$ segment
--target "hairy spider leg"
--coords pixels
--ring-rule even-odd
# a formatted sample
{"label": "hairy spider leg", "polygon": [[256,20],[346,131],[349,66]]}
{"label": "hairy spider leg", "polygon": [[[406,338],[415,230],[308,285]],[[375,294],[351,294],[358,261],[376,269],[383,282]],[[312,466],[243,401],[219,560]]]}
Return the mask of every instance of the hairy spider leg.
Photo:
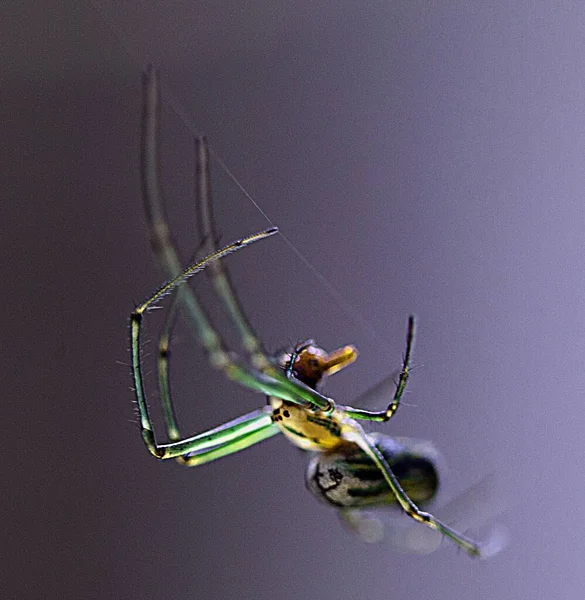
{"label": "hairy spider leg", "polygon": [[[144,75],[144,95],[141,145],[143,194],[153,249],[160,263],[170,277],[175,277],[180,270],[180,261],[176,247],[171,237],[166,217],[160,180],[159,155],[160,107],[160,90],[157,71],[150,65]],[[238,379],[241,372],[241,366],[236,365],[236,369],[224,369],[225,365],[231,362],[231,357],[224,349],[221,339],[212,326],[193,291],[184,285],[177,292],[179,300],[187,309],[190,321],[195,327],[197,337],[205,348],[212,365],[225,371],[227,376],[247,386],[246,378]],[[281,389],[290,401],[300,404],[307,403],[314,407],[331,412],[334,407],[333,402],[318,392],[295,380],[288,379],[282,371],[268,359],[257,340],[260,350],[254,353],[253,364],[256,369],[280,384],[274,390],[277,397]]]}
{"label": "hairy spider leg", "polygon": [[[145,72],[143,82],[144,92],[141,151],[141,164],[144,204],[151,237],[151,244],[160,264],[170,277],[175,277],[180,270],[181,261],[167,222],[160,177],[159,150],[160,126],[160,89],[157,71],[150,65]],[[227,285],[218,283],[217,287],[228,292],[233,300],[224,302],[233,307],[229,312],[234,318],[238,331],[248,331],[244,345],[258,347],[261,351],[254,353],[254,366],[281,381],[284,388],[288,389],[291,395],[300,388],[296,382],[289,382],[282,372],[273,365],[264,352],[260,343],[255,337],[242,312],[238,305],[235,293],[229,285],[229,280],[224,276]],[[221,343],[193,290],[184,285],[177,292],[182,304],[186,306],[190,317],[189,322],[195,326],[195,333],[207,351],[212,363],[217,346]],[[216,249],[211,236],[206,232],[213,232],[214,228],[211,222],[211,200],[209,196],[209,176],[208,171],[203,183],[199,184],[199,195],[208,208],[201,210],[206,220],[201,226],[209,247],[209,254]],[[304,389],[300,395],[306,399],[298,402],[308,401],[317,408],[332,410],[331,401],[313,390]],[[197,172],[205,169],[196,166]],[[249,342],[250,338],[254,338],[256,342]]]}
{"label": "hairy spider leg", "polygon": [[[155,440],[144,389],[141,362],[140,328],[144,314],[161,300],[190,277],[204,269],[211,261],[216,260],[255,242],[264,239],[277,233],[277,228],[271,228],[232,243],[188,267],[178,275],[162,286],[142,304],[133,311],[131,317],[131,343],[132,369],[143,439],[150,452],[158,458],[175,458],[186,453],[204,450],[212,446],[231,444],[234,452],[275,434],[271,427],[272,421],[265,410],[257,411],[212,430],[184,440],[175,441],[170,444],[158,445]],[[287,390],[281,388],[280,383],[272,379],[269,375],[243,367],[230,360],[227,364],[219,365],[227,375],[252,389],[268,394],[277,392],[288,396]],[[299,398],[295,394],[293,402]]]}
{"label": "hairy spider leg", "polygon": [[[245,367],[228,354],[192,290],[183,284],[185,280],[212,262],[249,243],[276,233],[276,227],[234,243],[180,272],[180,262],[167,225],[160,183],[158,158],[159,112],[160,108],[158,81],[155,70],[149,67],[144,79],[144,97],[141,159],[144,201],[151,234],[151,241],[158,259],[172,279],[132,313],[131,340],[136,393],[145,443],[152,454],[160,458],[176,458],[193,452],[206,451],[206,456],[189,457],[189,464],[199,464],[242,449],[279,432],[262,410],[243,417],[246,426],[238,419],[213,430],[212,439],[220,446],[208,451],[201,444],[207,432],[181,441],[168,390],[168,345],[174,314],[167,320],[161,344],[165,357],[158,369],[166,372],[160,385],[163,389],[163,411],[172,444],[157,445],[145,398],[140,367],[140,350],[139,337],[142,314],[167,294],[176,291],[178,300],[187,311],[199,339],[208,353],[211,364],[223,371],[225,375],[248,388],[298,404],[303,404],[330,411],[334,408],[332,401],[298,381],[290,380],[267,359],[263,357],[264,368]],[[219,434],[225,429],[229,431],[226,437]]]}

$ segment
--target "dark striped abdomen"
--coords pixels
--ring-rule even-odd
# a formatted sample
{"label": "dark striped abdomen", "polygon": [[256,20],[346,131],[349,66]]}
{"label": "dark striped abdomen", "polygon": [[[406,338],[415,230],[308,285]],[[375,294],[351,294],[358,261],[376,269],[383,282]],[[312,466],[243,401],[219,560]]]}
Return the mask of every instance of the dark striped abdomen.
{"label": "dark striped abdomen", "polygon": [[[309,464],[306,475],[306,487],[322,501],[340,507],[354,508],[396,504],[396,500],[381,472],[366,454],[357,445],[349,444],[330,452],[314,454]],[[433,498],[437,493],[439,482],[437,470],[438,453],[430,442],[404,438],[393,438],[378,433],[368,434],[388,463],[406,493],[414,502],[423,504]]]}

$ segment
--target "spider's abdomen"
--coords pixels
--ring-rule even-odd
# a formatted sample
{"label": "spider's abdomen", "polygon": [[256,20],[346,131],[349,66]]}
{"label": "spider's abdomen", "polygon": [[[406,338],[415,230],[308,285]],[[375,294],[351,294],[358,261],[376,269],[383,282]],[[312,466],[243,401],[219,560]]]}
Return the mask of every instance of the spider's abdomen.
{"label": "spider's abdomen", "polygon": [[274,398],[270,398],[273,409],[272,418],[274,423],[279,426],[284,435],[293,443],[303,449],[316,452],[327,452],[344,443],[341,437],[341,421],[335,413],[327,415],[320,411],[316,411],[291,403]]}
{"label": "spider's abdomen", "polygon": [[[390,489],[381,472],[373,462],[356,444],[345,444],[328,452],[315,454],[309,463],[306,475],[306,488],[321,500],[337,507],[354,508],[396,504],[396,498]],[[368,435],[385,458],[407,495],[416,503],[424,504],[436,495],[439,483],[437,468],[438,453],[430,443],[409,439],[396,439],[380,434],[374,433]]]}

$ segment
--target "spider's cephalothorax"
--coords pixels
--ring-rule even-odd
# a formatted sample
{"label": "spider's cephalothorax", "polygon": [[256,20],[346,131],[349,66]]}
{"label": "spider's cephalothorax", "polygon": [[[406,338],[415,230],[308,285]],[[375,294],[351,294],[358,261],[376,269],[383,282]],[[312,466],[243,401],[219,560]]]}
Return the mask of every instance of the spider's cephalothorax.
{"label": "spider's cephalothorax", "polygon": [[[310,405],[300,405],[271,395],[270,403],[273,410],[272,419],[286,437],[296,445],[305,450],[319,452],[326,452],[343,445],[342,430],[345,420],[343,414],[337,410],[331,411],[320,410]],[[325,377],[337,372],[355,361],[358,353],[354,346],[348,345],[329,353],[317,346],[313,340],[309,340],[296,346],[292,352],[285,354],[281,362],[287,377],[294,379],[315,390],[319,388]]]}
{"label": "spider's cephalothorax", "polygon": [[[310,406],[302,406],[271,396],[270,401],[273,411],[273,419],[287,438],[303,449],[319,452],[326,452],[339,446],[343,441],[341,434],[344,420],[344,416],[337,411],[330,412],[318,410]],[[311,339],[296,345],[292,352],[285,355],[282,362],[284,370],[287,376],[301,382],[315,390],[319,389],[325,378],[353,363],[358,355],[357,349],[351,344],[329,353],[319,346]]]}
{"label": "spider's cephalothorax", "polygon": [[[354,482],[373,477],[386,496],[392,496],[407,515],[446,536],[471,555],[481,555],[482,547],[428,513],[420,511],[400,484],[391,464],[400,467],[399,453],[388,452],[390,442],[364,431],[359,421],[386,422],[394,415],[400,404],[409,376],[415,326],[414,316],[409,317],[405,353],[394,393],[385,398],[386,409],[374,411],[340,404],[322,394],[319,389],[323,379],[352,363],[358,354],[353,346],[347,346],[328,354],[311,341],[301,344],[283,361],[276,361],[268,356],[245,315],[221,259],[233,252],[278,233],[275,227],[243,238],[218,250],[211,198],[208,145],[204,138],[196,138],[197,205],[200,234],[207,256],[182,270],[178,251],[169,235],[159,179],[158,149],[160,96],[156,72],[150,67],[146,72],[142,140],[142,176],[144,200],[153,249],[170,279],[132,312],[130,332],[133,379],[142,437],[149,452],[158,459],[175,459],[185,466],[197,466],[240,451],[282,432],[299,447],[317,452],[316,470],[334,473],[332,483],[316,476],[317,490],[328,503],[347,505],[349,496],[355,494]],[[186,438],[181,434],[175,417],[169,382],[169,348],[177,310],[182,311],[190,322],[212,365],[230,379],[244,387],[267,396],[270,404],[204,432]],[[168,441],[162,444],[157,440],[146,396],[142,370],[141,333],[145,315],[167,295],[172,295],[174,300],[159,341],[158,375],[160,396]],[[208,267],[219,303],[223,305],[239,339],[240,355],[230,352],[221,336],[213,327],[195,291],[185,285],[186,279]],[[426,473],[421,476],[414,474],[415,458],[412,451],[405,479],[415,479],[419,483],[412,487],[414,498],[430,495],[433,487],[432,477]],[[324,489],[341,478],[346,491],[343,501],[325,495]],[[362,485],[363,495],[370,495],[373,505],[382,503],[377,491]],[[360,466],[356,481],[355,460],[362,461],[366,458],[367,467]]]}

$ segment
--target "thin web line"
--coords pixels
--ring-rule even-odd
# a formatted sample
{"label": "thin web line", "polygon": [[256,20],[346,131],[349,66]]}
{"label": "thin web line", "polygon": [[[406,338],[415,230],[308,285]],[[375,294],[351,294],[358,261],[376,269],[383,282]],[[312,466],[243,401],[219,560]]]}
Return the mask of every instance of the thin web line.
{"label": "thin web line", "polygon": [[[306,257],[290,239],[279,229],[279,235],[290,249],[331,295],[346,314],[354,323],[379,341],[383,342],[382,338],[373,327],[359,312],[338,290]],[[243,194],[266,220],[272,226],[277,226],[244,187],[216,152],[210,145],[209,148],[210,152],[223,170]]]}
{"label": "thin web line", "polygon": [[[375,339],[383,343],[384,341],[374,328],[360,313],[337,289],[306,257],[290,239],[279,229],[279,234],[285,243],[301,262],[313,275],[334,299],[337,304],[346,314],[352,322]],[[128,42],[128,38],[118,26],[110,19],[101,5],[94,0],[89,0],[92,6],[117,40],[125,54],[137,65],[140,70],[144,70],[144,64],[132,50]],[[202,134],[176,97],[162,82],[159,88],[163,98],[178,117],[191,134],[198,137]],[[277,226],[240,182],[210,144],[208,149],[222,169],[248,200],[271,226]]]}

